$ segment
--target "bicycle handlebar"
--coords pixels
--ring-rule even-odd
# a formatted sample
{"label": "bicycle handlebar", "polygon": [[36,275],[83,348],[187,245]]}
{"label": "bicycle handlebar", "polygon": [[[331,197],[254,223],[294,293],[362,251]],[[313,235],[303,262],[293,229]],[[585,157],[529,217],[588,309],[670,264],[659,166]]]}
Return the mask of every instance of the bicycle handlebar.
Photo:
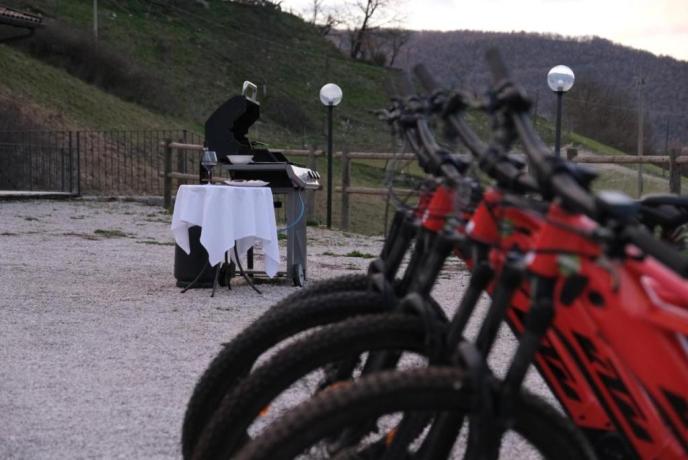
{"label": "bicycle handlebar", "polygon": [[[527,114],[527,105],[514,96],[510,101],[508,96],[506,102],[512,104],[509,113],[513,120],[527,154],[535,171],[535,177],[542,188],[550,191],[560,198],[565,205],[596,220],[605,218],[603,210],[597,203],[595,196],[579,183],[571,172],[559,167],[564,162],[546,153],[547,149],[535,131]],[[688,276],[688,259],[678,253],[675,249],[663,242],[656,239],[640,225],[629,223],[621,233],[620,237],[635,245],[645,253],[655,258],[666,266],[682,276]],[[495,84],[498,89],[518,92],[509,80],[509,74],[497,49],[490,49],[487,53],[488,64],[492,72]]]}
{"label": "bicycle handlebar", "polygon": [[[457,107],[456,102],[449,107],[443,107],[443,115],[449,122],[456,132],[459,138],[479,161],[480,167],[504,186],[508,188],[526,192],[533,192],[538,190],[536,183],[510,161],[493,148],[484,143],[470,127],[463,118],[455,113],[466,107],[466,103],[462,100],[461,107]],[[433,98],[441,96],[441,87],[423,65],[414,66],[414,72],[425,88],[432,93]]]}
{"label": "bicycle handlebar", "polygon": [[672,247],[655,238],[646,230],[642,227],[638,226],[629,226],[624,229],[624,235],[629,241],[640,249],[645,253],[650,255],[683,277],[688,277],[688,260]]}
{"label": "bicycle handlebar", "polygon": [[439,91],[441,88],[439,84],[435,79],[430,73],[425,66],[421,64],[417,64],[417,65],[413,67],[413,71],[423,86],[428,90],[432,92]]}
{"label": "bicycle handlebar", "polygon": [[509,73],[503,61],[499,52],[496,48],[491,48],[486,51],[486,60],[491,72],[496,83],[498,83],[502,80],[509,78]]}

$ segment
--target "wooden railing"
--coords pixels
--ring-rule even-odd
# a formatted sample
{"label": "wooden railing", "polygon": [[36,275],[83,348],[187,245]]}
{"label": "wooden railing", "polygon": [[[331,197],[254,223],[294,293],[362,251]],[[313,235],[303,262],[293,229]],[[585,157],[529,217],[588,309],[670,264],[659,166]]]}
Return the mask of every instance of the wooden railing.
{"label": "wooden railing", "polygon": [[[351,185],[351,160],[412,160],[417,157],[412,153],[402,154],[379,152],[356,152],[341,151],[333,153],[333,158],[341,160],[342,173],[340,186],[333,189],[341,194],[341,228],[345,230],[349,228],[350,219],[350,206],[349,195],[354,194],[386,196],[388,192],[386,188],[359,187]],[[618,164],[622,165],[641,164],[669,165],[669,193],[681,194],[681,177],[679,166],[688,163],[688,155],[679,155],[678,149],[671,150],[670,155],[635,156],[631,155],[578,155],[576,149],[567,149],[566,154],[568,159],[576,163],[599,164]],[[172,179],[189,180],[199,180],[199,174],[186,174],[172,171],[172,158],[174,150],[181,150],[202,151],[203,145],[169,142],[164,142],[164,202],[167,209],[171,209]],[[316,159],[326,157],[324,150],[286,149],[278,151],[288,156],[308,158],[307,166],[312,169],[316,169]],[[220,182],[226,179],[222,177],[213,177],[214,181]],[[412,193],[412,190],[398,190],[399,193]]]}

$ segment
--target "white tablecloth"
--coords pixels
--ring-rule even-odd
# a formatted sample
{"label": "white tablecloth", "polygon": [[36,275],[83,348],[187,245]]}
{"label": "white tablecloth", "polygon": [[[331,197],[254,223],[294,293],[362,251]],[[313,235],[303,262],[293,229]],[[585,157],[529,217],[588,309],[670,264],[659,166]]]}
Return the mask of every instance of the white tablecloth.
{"label": "white tablecloth", "polygon": [[181,185],[177,193],[171,227],[176,242],[186,253],[190,253],[188,228],[195,225],[202,226],[200,242],[208,252],[211,267],[224,260],[224,253],[234,247],[236,240],[238,253],[243,255],[251,246],[257,243],[262,246],[264,257],[264,271],[271,277],[276,275],[279,265],[279,251],[272,192],[269,187],[238,187],[218,185]]}

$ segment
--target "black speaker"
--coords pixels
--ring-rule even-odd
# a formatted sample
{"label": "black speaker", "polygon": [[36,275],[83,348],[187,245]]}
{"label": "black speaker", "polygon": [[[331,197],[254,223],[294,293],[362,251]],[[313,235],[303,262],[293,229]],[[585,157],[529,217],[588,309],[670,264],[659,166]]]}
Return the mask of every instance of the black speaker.
{"label": "black speaker", "polygon": [[214,278],[214,271],[208,264],[209,257],[207,252],[200,242],[201,226],[193,226],[189,228],[190,254],[187,255],[184,250],[177,245],[175,247],[174,275],[177,280],[177,287],[185,287],[197,277],[205,267],[205,271],[194,287],[201,288],[208,288],[212,287]]}

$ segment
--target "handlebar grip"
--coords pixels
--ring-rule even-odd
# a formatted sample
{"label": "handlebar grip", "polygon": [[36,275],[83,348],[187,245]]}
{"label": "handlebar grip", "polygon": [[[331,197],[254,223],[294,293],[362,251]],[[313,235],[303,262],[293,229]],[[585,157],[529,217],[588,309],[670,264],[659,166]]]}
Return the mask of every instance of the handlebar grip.
{"label": "handlebar grip", "polygon": [[574,210],[582,213],[594,219],[599,216],[599,210],[593,195],[581,186],[569,175],[565,173],[555,173],[551,178],[550,182],[553,190],[562,200],[565,205]]}
{"label": "handlebar grip", "polygon": [[423,64],[419,64],[413,67],[413,71],[416,76],[427,91],[432,92],[436,91],[440,89],[440,85]]}
{"label": "handlebar grip", "polygon": [[527,173],[521,172],[519,176],[515,180],[515,187],[525,192],[539,192],[540,190],[537,183],[531,176],[527,175]]}
{"label": "handlebar grip", "polygon": [[665,243],[654,238],[648,231],[641,227],[636,226],[632,227],[627,227],[624,232],[629,241],[636,246],[641,249],[644,253],[653,257],[676,273],[683,277],[688,277],[688,258],[680,254],[676,249]]}
{"label": "handlebar grip", "polygon": [[509,77],[509,73],[502,59],[501,54],[497,48],[489,48],[486,53],[486,59],[494,80],[496,82],[498,82]]}

